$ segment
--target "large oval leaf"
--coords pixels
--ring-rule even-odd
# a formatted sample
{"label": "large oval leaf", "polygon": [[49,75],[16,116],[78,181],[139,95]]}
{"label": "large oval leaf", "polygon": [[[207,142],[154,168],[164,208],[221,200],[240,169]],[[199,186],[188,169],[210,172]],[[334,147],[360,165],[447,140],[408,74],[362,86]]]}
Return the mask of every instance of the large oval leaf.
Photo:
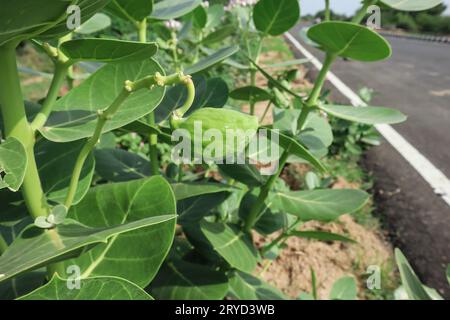
{"label": "large oval leaf", "polygon": [[255,26],[261,32],[275,36],[280,35],[292,28],[297,22],[300,16],[300,8],[298,0],[260,0],[255,6],[253,12],[253,18]]}
{"label": "large oval leaf", "polygon": [[155,279],[152,283],[150,290],[153,295],[158,299],[167,300],[222,300],[225,296],[228,290],[228,280],[223,272],[216,271],[206,266],[185,261],[177,258],[166,261]]}
{"label": "large oval leaf", "polygon": [[443,2],[442,0],[381,0],[382,2],[391,7],[398,10],[407,11],[421,11],[433,8],[434,7]]}
{"label": "large oval leaf", "polygon": [[358,190],[314,190],[312,191],[303,191],[281,192],[276,193],[273,198],[273,207],[283,212],[297,216],[303,221],[313,220],[326,221],[333,221],[341,215],[354,212],[361,208],[369,199],[369,195],[365,192]]}
{"label": "large oval leaf", "polygon": [[152,19],[162,20],[166,20],[173,19],[183,16],[191,12],[201,4],[202,0],[163,0],[155,3],[153,11],[151,15]]}
{"label": "large oval leaf", "polygon": [[12,191],[18,191],[23,181],[25,174],[27,166],[27,155],[24,147],[20,141],[15,138],[11,137],[0,144],[0,189],[8,188]]}
{"label": "large oval leaf", "polygon": [[391,48],[388,42],[382,37],[375,32],[368,28],[363,26],[347,22],[342,22],[334,21],[332,22],[324,22],[311,27],[308,31],[308,37],[312,40],[320,45],[322,49],[330,54],[345,57],[356,60],[363,61],[377,61],[387,59],[391,54]]}
{"label": "large oval leaf", "polygon": [[321,105],[320,108],[324,111],[338,118],[361,123],[368,124],[392,124],[399,123],[405,121],[407,117],[402,113],[398,110],[389,108],[381,107],[356,107],[352,106],[332,105]]}
{"label": "large oval leaf", "polygon": [[93,38],[91,39],[78,39],[67,41],[61,44],[60,49],[72,62],[85,61],[92,61],[109,63],[110,62],[133,62],[148,59],[155,55],[158,49],[157,45],[154,43],[144,43],[111,39],[99,39]]}
{"label": "large oval leaf", "polygon": [[[158,72],[164,73],[158,63],[150,59],[145,61],[107,65],[98,70],[79,86],[73,89],[65,96],[56,102],[54,109],[41,133],[49,140],[57,142],[68,142],[92,136],[97,122],[97,111],[107,108],[120,93],[126,80],[134,81]],[[151,90],[143,89],[132,94],[125,101],[113,118],[106,123],[103,131],[107,132],[119,128],[136,120],[153,111],[160,102],[164,94],[164,88],[156,87]]]}
{"label": "large oval leaf", "polygon": [[131,282],[117,277],[99,277],[84,279],[80,281],[80,288],[69,289],[68,284],[70,280],[63,279],[55,275],[46,285],[26,295],[19,298],[19,300],[153,300],[151,296],[147,294],[144,290]]}
{"label": "large oval leaf", "polygon": [[89,34],[97,32],[107,28],[111,25],[111,18],[105,14],[101,13],[97,13],[91,18],[75,30],[76,33],[81,34]]}
{"label": "large oval leaf", "polygon": [[52,263],[75,257],[86,250],[101,244],[105,244],[110,238],[118,235],[124,233],[158,224],[174,224],[175,215],[159,215],[139,220],[116,226],[97,228],[91,228],[71,219],[67,219],[64,223],[51,230],[44,230],[31,225],[22,231],[21,233],[0,257],[0,282],[4,281],[22,273],[42,267]]}
{"label": "large oval leaf", "polygon": [[[80,267],[83,278],[102,275],[122,277],[144,287],[152,280],[167,255],[173,240],[175,228],[175,221],[171,220],[153,227],[142,229],[136,232],[131,232],[125,235],[112,238],[109,243],[98,246],[89,252],[74,260],[68,261],[68,265],[74,264]],[[161,215],[176,215],[176,204],[174,195],[170,186],[166,180],[159,176],[123,183],[118,183],[105,185],[92,189],[81,202],[69,210],[69,216],[87,225],[95,227],[105,227],[151,217],[157,217]]]}
{"label": "large oval leaf", "polygon": [[211,223],[204,220],[200,223],[200,227],[203,233],[210,242],[214,248],[232,267],[245,272],[252,273],[256,267],[257,262],[256,257],[256,251],[249,235],[241,231],[235,226],[219,223]]}

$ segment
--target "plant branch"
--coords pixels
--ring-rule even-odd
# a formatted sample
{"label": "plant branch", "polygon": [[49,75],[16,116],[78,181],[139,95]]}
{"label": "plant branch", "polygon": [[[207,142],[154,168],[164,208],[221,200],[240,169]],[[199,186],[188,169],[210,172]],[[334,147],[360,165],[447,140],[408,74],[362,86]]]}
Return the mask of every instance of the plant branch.
{"label": "plant branch", "polygon": [[[245,221],[245,229],[248,233],[253,228],[261,216],[261,213],[264,208],[266,200],[274,184],[282,172],[285,165],[290,154],[290,150],[291,146],[288,146],[284,151],[279,161],[279,166],[276,174],[272,175],[265,185],[261,187],[261,189],[257,199]],[[327,54],[325,61],[315,82],[314,87],[301,111],[300,115],[297,122],[297,131],[300,132],[303,128],[309,114],[316,106],[320,97],[321,92],[325,82],[327,74],[332,64],[335,59],[334,55]]]}
{"label": "plant branch", "polygon": [[36,164],[34,153],[34,147],[35,139],[33,131],[27,120],[25,110],[18,72],[17,70],[15,46],[10,45],[0,47],[0,103],[5,129],[6,137],[14,137],[20,141],[25,148],[27,156],[27,166],[24,181],[21,189],[29,213],[35,218],[39,216],[47,216],[49,210],[46,198],[43,191]]}
{"label": "plant branch", "polygon": [[330,4],[330,0],[325,0],[325,21],[330,21],[331,19]]}
{"label": "plant branch", "polygon": [[[103,131],[105,125],[117,112],[128,96],[137,91],[143,89],[151,89],[156,86],[169,86],[177,84],[185,84],[191,93],[193,89],[195,94],[195,89],[191,77],[180,73],[167,76],[163,76],[158,73],[157,74],[143,78],[134,82],[127,80],[120,94],[115,99],[109,107],[104,110],[99,110],[97,124],[93,136],[89,138],[79,154],[73,171],[68,192],[66,197],[65,204],[67,208],[71,208],[75,196],[81,172],[84,164],[87,158],[92,151],[99,140]],[[187,103],[192,103],[193,100],[188,100]]]}

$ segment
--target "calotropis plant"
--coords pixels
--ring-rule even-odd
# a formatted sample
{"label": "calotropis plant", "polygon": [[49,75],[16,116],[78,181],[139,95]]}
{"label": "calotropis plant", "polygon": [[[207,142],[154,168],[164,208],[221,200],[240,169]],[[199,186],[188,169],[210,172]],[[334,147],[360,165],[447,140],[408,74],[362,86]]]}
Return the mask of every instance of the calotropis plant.
{"label": "calotropis plant", "polygon": [[[321,161],[332,142],[331,129],[323,113],[351,121],[372,124],[402,122],[406,117],[393,109],[377,107],[357,108],[323,103],[321,95],[326,76],[334,60],[341,57],[362,61],[376,61],[388,58],[391,52],[389,44],[375,32],[356,23],[328,21],[309,28],[308,37],[327,54],[325,62],[312,91],[305,96],[291,88],[292,72],[274,75],[258,63],[264,38],[282,35],[299,21],[300,7],[298,0],[261,0],[257,2],[233,3],[226,12],[221,4],[203,5],[201,0],[26,0],[14,2],[0,0],[0,96],[2,141],[0,145],[0,297],[31,299],[109,299],[222,299],[227,296],[239,299],[285,299],[284,295],[254,275],[257,264],[274,258],[287,238],[294,236],[320,240],[353,241],[345,236],[315,231],[298,231],[297,226],[308,220],[333,221],[343,214],[354,212],[365,204],[369,196],[363,191],[318,189],[292,192],[279,177],[286,163],[307,162],[320,175],[328,171]],[[279,133],[280,156],[278,171],[265,177],[254,164],[177,164],[169,159],[173,148],[172,131],[182,128],[192,133],[197,120],[204,129],[259,129],[254,107],[260,100],[274,106],[274,123],[260,129]],[[55,65],[53,80],[41,105],[23,100],[16,60],[16,47],[25,40],[49,56]],[[104,25],[104,12],[124,21],[136,30],[129,40],[84,37],[86,30],[100,32]],[[116,147],[115,140],[130,132],[138,136],[149,149],[147,157]],[[93,67],[94,72],[62,97],[57,97],[65,81],[72,88],[75,64]],[[83,27],[67,30],[68,5],[78,6]],[[278,237],[264,247],[257,249],[252,240],[253,231],[265,235],[279,232]],[[229,92],[224,74],[231,74],[244,80],[248,74],[250,84]],[[249,102],[250,116],[232,109],[230,98]],[[258,87],[256,81],[258,71],[269,80],[266,88]],[[403,9],[418,8],[386,0],[386,4]],[[218,171],[222,178],[210,179],[208,173]],[[306,62],[298,60],[281,64],[286,67]],[[11,19],[14,12],[22,12],[21,18]]]}

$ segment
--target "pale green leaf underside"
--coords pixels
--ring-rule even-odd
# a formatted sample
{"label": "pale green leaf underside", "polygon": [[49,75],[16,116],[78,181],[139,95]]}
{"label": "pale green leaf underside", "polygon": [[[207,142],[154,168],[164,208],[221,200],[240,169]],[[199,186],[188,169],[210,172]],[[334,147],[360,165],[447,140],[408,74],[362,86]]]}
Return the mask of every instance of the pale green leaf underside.
{"label": "pale green leaf underside", "polygon": [[[92,136],[97,122],[97,110],[107,109],[122,90],[126,80],[134,81],[159,72],[164,73],[158,63],[150,59],[144,61],[106,65],[92,75],[79,86],[73,89],[65,96],[56,102],[54,109],[41,133],[49,140],[57,142],[69,142]],[[151,90],[143,89],[132,94],[125,101],[113,118],[106,123],[103,131],[107,132],[119,128],[140,118],[154,110],[162,100],[164,93],[164,88],[156,87]]]}
{"label": "pale green leaf underside", "polygon": [[[102,244],[77,258],[66,262],[67,265],[76,264],[81,268],[81,278],[96,276],[117,276],[126,279],[143,287],[149,284],[163,262],[171,246],[175,232],[175,219],[157,225],[114,237],[106,244]],[[156,218],[160,215],[176,215],[176,201],[169,183],[163,177],[155,176],[149,178],[105,185],[91,189],[82,201],[71,209],[68,216],[86,225],[94,227],[107,227],[130,222]]]}
{"label": "pale green leaf underside", "polygon": [[339,279],[334,283],[330,293],[330,299],[333,300],[352,300],[356,299],[357,293],[357,286],[354,277],[348,276],[349,277],[344,277]]}
{"label": "pale green leaf underside", "polygon": [[164,0],[159,2],[155,3],[151,17],[152,19],[163,20],[175,19],[179,17],[183,16],[191,12],[201,4],[202,0]]}
{"label": "pale green leaf underside", "polygon": [[3,254],[0,258],[0,282],[27,271],[36,269],[54,262],[63,260],[78,255],[85,250],[87,250],[98,244],[107,242],[112,236],[124,233],[172,220],[176,217],[173,215],[162,215],[132,222],[117,226],[100,228],[91,228],[77,222],[69,219],[64,224],[58,225],[55,229],[49,230],[40,229],[32,225],[25,229]]}
{"label": "pale green leaf underside", "polygon": [[368,124],[394,124],[399,123],[405,121],[407,117],[402,113],[398,110],[389,108],[381,107],[355,107],[351,106],[331,105],[321,105],[320,108],[324,111],[338,118],[361,123]]}
{"label": "pale green leaf underside", "polygon": [[325,22],[312,26],[308,31],[308,37],[315,42],[320,45],[322,49],[330,54],[349,58],[361,61],[375,61],[387,59],[391,54],[391,48],[388,42],[382,37],[374,31],[366,27],[347,22],[332,21],[334,22]]}
{"label": "pale green leaf underside", "polygon": [[86,39],[77,39],[64,42],[60,45],[60,49],[72,62],[87,61],[92,61],[108,63],[113,62],[133,62],[148,59],[155,55],[158,49],[157,45],[154,43],[144,43],[111,39],[84,38]]}
{"label": "pale green leaf underside", "polygon": [[442,0],[381,0],[382,2],[395,9],[405,11],[421,11],[433,8],[434,7],[443,2]]}
{"label": "pale green leaf underside", "polygon": [[89,34],[94,33],[107,28],[111,25],[111,18],[105,14],[101,13],[97,13],[91,18],[80,26],[80,27],[75,30],[76,33],[81,34]]}
{"label": "pale green leaf underside", "polygon": [[346,213],[352,213],[358,210],[365,204],[369,197],[368,193],[358,190],[339,190],[324,190],[302,191],[280,192],[276,193],[273,198],[273,206],[283,212],[298,216],[303,221],[315,220],[324,221],[331,221]]}
{"label": "pale green leaf underside", "polygon": [[255,102],[271,100],[273,98],[272,97],[269,92],[265,90],[258,87],[251,86],[248,86],[244,87],[238,88],[230,92],[230,97],[236,100],[240,100],[247,101],[253,100]]}
{"label": "pale green leaf underside", "polygon": [[275,36],[280,35],[292,28],[297,22],[300,16],[300,9],[298,0],[260,0],[255,6],[253,12],[253,18],[255,26],[261,32]]}
{"label": "pale green leaf underside", "polygon": [[151,292],[157,299],[164,300],[222,300],[225,296],[228,290],[228,280],[224,273],[212,269],[206,266],[195,264],[179,259],[174,259],[166,262],[161,269],[156,278],[152,283],[151,288]]}
{"label": "pale green leaf underside", "polygon": [[5,175],[0,177],[0,189],[8,188],[12,191],[18,191],[22,183],[24,178],[27,165],[27,157],[25,149],[21,142],[15,138],[10,137],[0,144],[0,173]]}
{"label": "pale green leaf underside", "polygon": [[74,280],[66,280],[55,275],[47,284],[28,294],[19,298],[18,300],[153,300],[151,296],[147,294],[144,290],[131,282],[117,277],[97,277],[80,280],[80,288],[69,289],[67,284],[72,284]]}
{"label": "pale green leaf underside", "polygon": [[256,267],[257,262],[256,257],[256,252],[249,235],[242,232],[234,226],[220,223],[211,223],[203,220],[200,224],[201,229],[203,233],[210,242],[216,251],[233,267],[241,271],[252,273]]}

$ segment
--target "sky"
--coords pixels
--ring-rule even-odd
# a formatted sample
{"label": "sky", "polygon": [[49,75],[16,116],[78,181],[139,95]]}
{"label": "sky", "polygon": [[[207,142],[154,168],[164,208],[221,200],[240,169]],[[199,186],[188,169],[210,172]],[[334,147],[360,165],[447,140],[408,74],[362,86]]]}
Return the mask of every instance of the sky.
{"label": "sky", "polygon": [[[341,13],[349,15],[354,13],[360,6],[361,0],[331,0],[331,6],[334,12]],[[309,14],[313,14],[323,9],[324,7],[324,0],[301,0],[302,14],[303,15]],[[444,0],[444,3],[447,4],[447,9],[446,14],[450,16],[450,0]]]}

